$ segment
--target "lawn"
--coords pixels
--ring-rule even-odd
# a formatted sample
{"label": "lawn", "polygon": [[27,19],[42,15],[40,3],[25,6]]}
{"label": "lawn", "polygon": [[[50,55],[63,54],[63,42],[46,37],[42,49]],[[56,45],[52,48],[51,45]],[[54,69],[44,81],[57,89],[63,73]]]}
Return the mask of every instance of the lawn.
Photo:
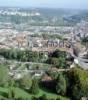
{"label": "lawn", "polygon": [[39,94],[38,93],[37,97],[43,95],[43,94],[47,95],[47,97],[51,99],[55,99],[59,96],[61,99],[62,100],[70,100],[68,98],[64,97],[61,96],[51,92],[46,90],[46,89],[41,88]]}
{"label": "lawn", "polygon": [[[38,97],[44,94],[48,95],[47,96],[47,97],[55,99],[59,96],[53,93],[50,93],[41,89],[39,90],[39,94],[38,95],[34,95],[30,94],[19,88],[15,88],[16,97],[18,97],[29,98],[29,100],[30,100],[32,96],[34,96]],[[70,100],[68,98],[60,96],[61,100]]]}
{"label": "lawn", "polygon": [[[15,96],[16,98],[20,97],[25,98],[29,98],[27,99],[31,100],[31,97],[34,96],[38,97],[44,94],[48,95],[47,96],[47,97],[55,99],[59,96],[57,95],[53,93],[51,93],[41,89],[40,90],[38,95],[33,95],[29,93],[28,93],[22,89],[15,87],[17,88],[13,87],[14,90],[16,95]],[[4,88],[0,87],[0,93],[8,93],[8,88]],[[61,99],[62,100],[69,100],[69,99],[65,97],[61,97],[60,95]]]}
{"label": "lawn", "polygon": [[[28,95],[30,94],[28,93],[23,90],[22,89],[13,87],[13,91],[14,90],[16,95],[14,96],[18,98],[19,97],[25,98],[29,98],[30,100],[31,96],[32,95]],[[8,93],[8,88],[4,88],[0,87],[0,94],[3,93]]]}

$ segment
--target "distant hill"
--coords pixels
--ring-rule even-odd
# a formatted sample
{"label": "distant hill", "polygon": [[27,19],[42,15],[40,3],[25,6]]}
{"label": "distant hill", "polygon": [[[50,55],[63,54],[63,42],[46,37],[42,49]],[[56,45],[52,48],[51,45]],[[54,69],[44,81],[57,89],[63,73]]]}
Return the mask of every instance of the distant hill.
{"label": "distant hill", "polygon": [[80,22],[81,20],[88,21],[88,11],[83,11],[79,13],[68,17],[64,18],[64,20],[69,22],[70,23],[74,23],[75,24]]}
{"label": "distant hill", "polygon": [[[36,25],[40,26],[44,25],[59,26],[73,26],[80,22],[82,20],[88,21],[88,11],[79,10],[65,9],[58,9],[42,8],[7,8],[9,7],[5,8],[1,8],[0,6],[0,22],[9,22],[15,24],[21,24],[25,23],[31,25]],[[5,13],[7,12],[9,14],[9,12],[12,12],[12,14],[17,12],[20,13],[20,16],[19,14],[11,15],[6,15]],[[25,14],[35,14],[34,16],[25,16]],[[36,15],[37,12],[40,15],[38,16]],[[4,12],[4,16],[2,13]],[[24,17],[23,15],[24,13]],[[22,16],[21,14],[22,13]]]}

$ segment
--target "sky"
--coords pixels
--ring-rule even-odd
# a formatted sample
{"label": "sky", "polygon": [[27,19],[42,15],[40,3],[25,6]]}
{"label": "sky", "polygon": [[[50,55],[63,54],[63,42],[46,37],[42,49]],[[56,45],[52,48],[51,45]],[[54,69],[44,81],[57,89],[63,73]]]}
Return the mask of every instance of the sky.
{"label": "sky", "polygon": [[41,7],[56,8],[65,8],[80,9],[88,9],[88,0],[0,0],[0,6],[6,6],[17,7],[15,6],[20,7]]}

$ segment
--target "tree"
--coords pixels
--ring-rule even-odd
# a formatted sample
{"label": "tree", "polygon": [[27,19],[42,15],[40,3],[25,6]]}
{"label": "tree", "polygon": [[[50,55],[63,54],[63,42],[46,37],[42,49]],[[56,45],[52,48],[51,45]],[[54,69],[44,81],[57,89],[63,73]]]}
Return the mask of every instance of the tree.
{"label": "tree", "polygon": [[76,57],[77,55],[78,57],[80,50],[79,48],[75,46],[73,49],[73,53]]}
{"label": "tree", "polygon": [[32,80],[30,76],[31,75],[25,75],[20,81],[20,86],[25,89],[29,90],[30,89],[32,84]]}
{"label": "tree", "polygon": [[31,100],[38,100],[36,97],[32,96]]}
{"label": "tree", "polygon": [[56,67],[57,66],[59,66],[59,62],[58,58],[50,57],[47,61],[47,63],[52,64]]}
{"label": "tree", "polygon": [[39,88],[38,81],[35,77],[32,81],[32,85],[30,90],[32,94],[38,94],[39,92]]}
{"label": "tree", "polygon": [[[59,67],[61,68],[65,68],[66,64],[66,59],[63,57],[59,57]],[[58,66],[57,65],[57,67],[58,67]]]}
{"label": "tree", "polygon": [[13,88],[14,87],[10,87],[8,92],[8,96],[9,100],[14,100],[15,98],[15,92]]}
{"label": "tree", "polygon": [[9,76],[7,66],[3,65],[0,65],[0,85],[5,85],[9,80]]}
{"label": "tree", "polygon": [[68,75],[69,78],[69,82],[70,84],[68,88],[69,88],[70,92],[69,94],[72,94],[72,98],[76,100],[79,100],[83,97],[87,97],[88,95],[88,71],[79,69],[80,68],[75,68],[69,71],[71,72],[68,73],[69,77]]}
{"label": "tree", "polygon": [[82,44],[86,46],[87,49],[88,47],[88,36],[84,36],[81,41],[82,41]]}
{"label": "tree", "polygon": [[55,51],[49,55],[49,57],[47,61],[47,63],[52,64],[56,67],[59,68],[65,68],[66,66],[66,56],[67,56],[66,52],[57,50]]}
{"label": "tree", "polygon": [[52,77],[53,80],[56,80],[58,78],[59,72],[55,71],[47,71],[47,74],[51,77]]}
{"label": "tree", "polygon": [[39,97],[39,100],[49,100],[46,95],[47,94],[43,94],[43,95]]}
{"label": "tree", "polygon": [[66,92],[66,81],[63,75],[61,74],[60,74],[57,79],[56,92],[59,94],[64,95]]}
{"label": "tree", "polygon": [[61,97],[59,95],[56,100],[61,100]]}
{"label": "tree", "polygon": [[47,63],[52,64],[56,67],[59,68],[65,68],[66,64],[66,59],[63,57],[56,58],[52,57],[50,57],[47,61]]}
{"label": "tree", "polygon": [[53,52],[51,56],[53,57],[60,58],[58,57],[62,57],[66,58],[66,52],[58,50],[57,50]]}

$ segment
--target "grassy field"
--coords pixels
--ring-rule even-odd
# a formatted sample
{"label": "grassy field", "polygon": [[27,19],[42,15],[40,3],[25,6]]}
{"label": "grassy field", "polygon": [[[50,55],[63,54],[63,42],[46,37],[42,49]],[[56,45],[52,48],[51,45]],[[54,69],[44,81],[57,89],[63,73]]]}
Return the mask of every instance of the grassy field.
{"label": "grassy field", "polygon": [[[48,92],[41,89],[40,90],[38,95],[33,95],[19,88],[17,88],[13,87],[13,89],[15,92],[15,96],[16,98],[21,97],[25,99],[28,98],[30,100],[31,100],[31,97],[34,96],[38,97],[44,94],[46,94],[48,98],[52,98],[55,99],[59,96],[58,95],[51,93]],[[8,93],[8,88],[4,88],[0,87],[0,94],[3,93]],[[69,99],[65,97],[61,97],[60,95],[61,100],[69,100]]]}

